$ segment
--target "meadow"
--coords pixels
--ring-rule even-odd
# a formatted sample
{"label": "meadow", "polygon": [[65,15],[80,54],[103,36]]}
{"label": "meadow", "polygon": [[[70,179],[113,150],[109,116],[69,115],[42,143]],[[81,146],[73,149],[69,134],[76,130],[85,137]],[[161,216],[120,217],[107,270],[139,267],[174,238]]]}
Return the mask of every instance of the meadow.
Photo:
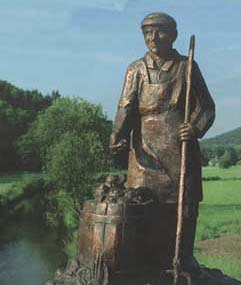
{"label": "meadow", "polygon": [[212,268],[218,268],[224,271],[224,273],[230,276],[241,280],[241,166],[234,166],[227,169],[221,169],[217,167],[207,167],[203,168],[203,177],[204,199],[200,206],[196,240],[196,248],[195,255],[200,263]]}

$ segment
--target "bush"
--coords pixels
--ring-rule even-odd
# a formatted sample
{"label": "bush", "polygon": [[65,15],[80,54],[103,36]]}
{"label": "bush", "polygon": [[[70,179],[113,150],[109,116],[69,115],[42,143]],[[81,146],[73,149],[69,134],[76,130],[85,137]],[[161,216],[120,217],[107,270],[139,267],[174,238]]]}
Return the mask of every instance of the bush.
{"label": "bush", "polygon": [[213,158],[209,161],[208,165],[209,164],[211,166],[217,166],[218,165],[218,161],[217,157]]}
{"label": "bush", "polygon": [[205,227],[201,233],[200,237],[199,238],[200,240],[204,240],[217,238],[220,237],[219,229],[218,227],[214,225],[215,226],[209,226],[209,225]]}
{"label": "bush", "polygon": [[86,132],[88,133],[81,134],[67,133],[63,135],[59,143],[56,144],[51,147],[48,153],[47,162],[47,170],[56,183],[58,189],[63,190],[70,195],[77,204],[87,198],[91,198],[91,192],[93,185],[93,178],[97,170],[102,167],[102,163],[104,159],[104,154],[103,146],[97,134],[92,132]]}
{"label": "bush", "polygon": [[221,157],[219,161],[219,166],[222,168],[227,168],[231,166],[236,164],[237,160],[237,154],[235,150],[236,149],[230,148],[225,151],[225,153]]}
{"label": "bush", "polygon": [[222,168],[227,168],[235,164],[236,162],[236,154],[234,150],[232,149],[228,150],[227,149],[221,158],[220,158],[219,162],[219,166]]}
{"label": "bush", "polygon": [[202,180],[205,181],[216,181],[221,180],[221,177],[219,176],[209,176],[205,177],[206,176],[202,177]]}
{"label": "bush", "polygon": [[241,160],[238,160],[236,163],[236,165],[241,165]]}

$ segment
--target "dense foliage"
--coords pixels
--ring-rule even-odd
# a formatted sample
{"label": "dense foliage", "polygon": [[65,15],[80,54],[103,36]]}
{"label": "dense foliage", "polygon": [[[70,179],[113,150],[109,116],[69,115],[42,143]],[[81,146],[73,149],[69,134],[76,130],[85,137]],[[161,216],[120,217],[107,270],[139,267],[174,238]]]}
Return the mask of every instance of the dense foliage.
{"label": "dense foliage", "polygon": [[222,168],[227,168],[234,165],[238,164],[241,158],[241,146],[238,145],[234,147],[226,146],[202,146],[201,144],[202,158],[202,162],[204,166],[210,165],[211,166],[218,166]]}
{"label": "dense foliage", "polygon": [[54,179],[59,188],[64,190],[78,203],[90,195],[93,178],[97,170],[101,170],[104,161],[106,161],[104,154],[105,154],[103,144],[99,138],[97,133],[89,131],[90,132],[77,134],[68,132],[63,135],[58,143],[49,149],[47,160],[47,168],[48,172]]}
{"label": "dense foliage", "polygon": [[19,153],[23,156],[26,169],[31,169],[34,163],[40,165],[43,170],[48,172],[55,181],[58,189],[62,189],[69,194],[77,205],[89,194],[96,171],[104,171],[109,164],[109,139],[112,125],[103,113],[101,106],[92,104],[85,100],[73,98],[59,98],[47,109],[39,115],[27,133],[21,137],[18,143]]}
{"label": "dense foliage", "polygon": [[16,140],[27,131],[31,124],[35,119],[38,113],[43,110],[50,106],[54,100],[60,96],[58,92],[54,92],[50,95],[44,96],[39,92],[37,90],[27,91],[18,88],[12,85],[5,81],[0,81],[0,138],[1,136],[0,145],[0,171],[15,171],[21,169],[21,165],[16,150]]}
{"label": "dense foliage", "polygon": [[[86,147],[90,150],[96,146],[94,145],[99,145],[105,155],[102,159],[98,161],[99,165],[98,165],[101,169],[106,166],[108,157],[109,147],[109,139],[111,128],[111,123],[103,113],[101,106],[92,104],[82,99],[70,98],[59,98],[47,109],[38,116],[27,133],[21,137],[18,143],[19,152],[23,158],[26,170],[31,170],[33,163],[37,165],[38,163],[44,170],[49,165],[51,165],[50,161],[52,156],[56,153],[58,147],[65,143],[65,147],[62,147],[62,156],[64,155],[64,151],[68,152],[70,147],[77,147],[77,143],[86,141]],[[72,156],[66,157],[66,163],[76,154],[72,154]],[[84,150],[83,144],[80,149]],[[67,142],[70,145],[67,147]],[[94,164],[92,169],[95,169]]]}

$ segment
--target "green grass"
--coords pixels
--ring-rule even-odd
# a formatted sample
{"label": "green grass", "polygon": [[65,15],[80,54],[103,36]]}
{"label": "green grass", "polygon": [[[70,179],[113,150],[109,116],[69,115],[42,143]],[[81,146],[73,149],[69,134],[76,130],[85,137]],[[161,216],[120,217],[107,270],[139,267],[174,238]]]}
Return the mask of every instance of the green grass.
{"label": "green grass", "polygon": [[15,174],[8,175],[4,175],[0,176],[0,205],[6,203],[10,202],[22,195],[23,195],[26,189],[26,186],[30,185],[41,178],[45,177],[45,175],[41,173],[31,173],[24,172]]}
{"label": "green grass", "polygon": [[[237,166],[227,169],[221,169],[217,167],[205,167],[203,170],[203,177],[218,177],[221,179],[217,181],[203,181],[204,195],[204,199],[199,208],[199,215],[196,239],[197,242],[203,240],[212,239],[226,236],[230,236],[230,240],[233,235],[241,235],[241,166]],[[201,250],[196,253],[198,260],[208,266],[222,269],[226,273],[241,280],[241,266],[240,253],[238,252],[239,256],[237,256],[237,252],[234,251],[231,256],[222,255],[218,252],[214,255],[210,255],[208,251],[203,251]]]}
{"label": "green grass", "polygon": [[24,181],[31,179],[43,177],[43,174],[41,173],[35,173],[21,172],[21,173],[5,175],[0,175],[0,195],[3,195],[4,193],[5,192],[14,185],[18,183],[22,183]]}
{"label": "green grass", "polygon": [[[208,238],[212,238],[221,236],[225,234],[241,234],[241,180],[221,180],[217,181],[203,181],[204,193],[204,201],[200,205],[200,210],[198,226],[196,240],[203,240]],[[226,174],[226,177],[233,174],[232,173]],[[219,172],[215,168],[213,172]],[[234,173],[238,170],[234,168]]]}
{"label": "green grass", "polygon": [[5,175],[0,175],[0,184],[10,183],[20,181],[26,178],[33,177],[42,177],[42,173],[34,173],[24,172],[20,172],[18,173],[11,174]]}
{"label": "green grass", "polygon": [[224,169],[217,167],[212,167],[208,166],[203,168],[203,177],[213,177],[218,176],[222,179],[224,180],[227,179],[241,179],[241,166],[233,166],[229,168],[225,169]]}
{"label": "green grass", "polygon": [[221,270],[227,275],[231,277],[236,279],[241,280],[241,263],[240,259],[230,255],[231,256],[218,256],[220,255],[212,256],[208,255],[204,253],[197,253],[196,256],[199,262],[210,268],[216,268]]}
{"label": "green grass", "polygon": [[76,256],[78,252],[78,230],[75,230],[71,235],[71,236],[67,242],[64,248],[64,251],[67,256],[71,258],[72,257],[76,257]]}

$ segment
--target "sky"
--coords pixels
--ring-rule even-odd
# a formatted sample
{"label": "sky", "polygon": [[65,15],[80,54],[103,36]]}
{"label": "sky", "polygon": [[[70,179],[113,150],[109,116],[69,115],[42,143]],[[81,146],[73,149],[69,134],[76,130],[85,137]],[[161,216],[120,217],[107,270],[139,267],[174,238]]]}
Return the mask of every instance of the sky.
{"label": "sky", "polygon": [[128,65],[145,54],[146,49],[140,27],[140,23],[146,14],[153,12],[167,12],[177,20],[179,35],[174,47],[182,54],[188,54],[189,39],[191,34],[196,34],[196,44],[195,57],[205,78],[207,84],[216,104],[217,115],[215,123],[206,136],[210,137],[241,126],[241,0],[103,0],[10,0],[0,0],[1,5],[0,14],[0,80],[6,80],[23,89],[37,89],[45,94],[49,93],[53,90],[58,90],[64,96],[82,97],[94,103],[100,103],[110,119],[114,118],[122,88],[125,74]]}

